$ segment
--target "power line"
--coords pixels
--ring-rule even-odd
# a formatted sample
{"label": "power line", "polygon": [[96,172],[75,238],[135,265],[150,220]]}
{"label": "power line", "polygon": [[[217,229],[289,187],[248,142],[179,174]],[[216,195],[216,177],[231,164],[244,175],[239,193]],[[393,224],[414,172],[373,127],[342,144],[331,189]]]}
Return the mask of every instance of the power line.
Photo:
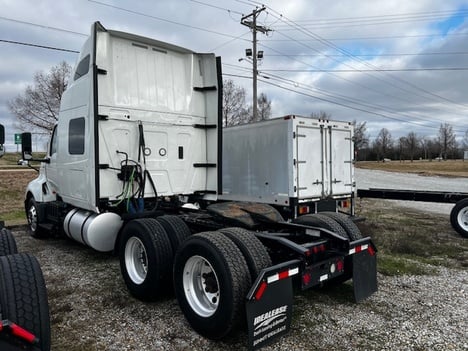
{"label": "power line", "polygon": [[[468,11],[468,9],[463,9],[461,10],[452,10],[436,11],[414,12],[394,14],[380,15],[364,16],[344,17],[320,19],[298,20],[295,22],[313,22],[315,23],[319,21],[329,22],[332,21],[350,21],[348,20],[360,21],[368,19],[376,19],[378,20],[384,18],[390,18],[412,16],[416,16],[439,15],[446,15],[444,16],[450,15],[464,13]],[[255,0],[251,2],[256,3]]]}
{"label": "power line", "polygon": [[[273,83],[267,80],[258,79],[263,83],[277,87],[287,91],[293,92],[302,95],[317,99],[323,101],[331,103],[339,106],[358,111],[385,118],[418,126],[418,127],[422,127],[439,130],[439,127],[433,127],[435,126],[426,125],[416,122],[406,120],[399,118],[389,116],[379,112],[367,110],[367,109],[351,106],[347,104],[342,103],[330,100],[330,99],[323,98],[304,92],[282,86],[278,84]],[[463,132],[460,130],[456,130],[454,131]]]}
{"label": "power line", "polygon": [[[426,53],[423,52],[419,53],[390,53],[368,54],[354,54],[354,56],[359,57],[382,57],[417,56],[446,56],[451,55],[449,56],[460,55],[468,55],[468,52],[430,52]],[[329,54],[321,53],[319,54],[290,54],[287,56],[301,57],[319,57],[327,55],[333,57],[348,57],[347,55],[341,54]],[[286,56],[282,54],[268,54],[267,56],[278,56],[276,57]]]}
{"label": "power line", "polygon": [[[416,38],[436,37],[457,36],[468,36],[468,33],[448,33],[442,34],[430,34],[408,35],[381,36],[356,37],[351,37],[345,38],[341,37],[335,38],[322,38],[330,41],[348,41],[371,40],[393,39]],[[287,42],[289,39],[268,39],[264,41],[277,42]],[[306,42],[313,41],[318,41],[318,39],[295,39],[298,41],[302,41]]]}
{"label": "power line", "polygon": [[[363,64],[368,67],[373,69],[376,73],[380,73],[377,67],[355,56],[346,50],[339,47],[327,40],[323,38],[291,20],[269,7],[269,9],[279,15],[283,22],[292,27],[300,32],[318,40],[321,43],[342,53],[348,57]],[[465,108],[467,107],[456,102],[417,86],[416,85],[398,77],[388,76],[391,79],[399,82],[411,87],[416,90],[424,92],[426,94],[462,107]],[[403,91],[429,99],[430,98],[410,91],[377,77],[370,75],[374,78]],[[302,43],[289,36],[280,32],[280,34],[294,41],[315,51],[319,51],[318,50]],[[352,69],[357,69],[348,64],[344,64]],[[331,57],[330,57],[332,60],[337,61]],[[324,55],[328,58],[330,56]],[[387,75],[384,71],[383,74]]]}
{"label": "power line", "polygon": [[[396,100],[403,101],[408,103],[412,103],[412,101],[404,97],[400,96],[393,95],[387,92],[377,91],[371,88],[367,85],[363,84],[357,82],[346,78],[338,74],[331,72],[324,72],[331,75],[338,79],[371,92],[375,94],[376,93],[380,95],[385,96],[392,98]],[[291,56],[280,52],[274,48],[261,44],[264,47],[272,51],[290,58],[294,61],[316,69],[320,72],[323,70],[318,69],[314,66],[304,61],[298,60]]]}
{"label": "power line", "polygon": [[[441,19],[446,19],[447,17],[454,18],[464,17],[468,14],[468,10],[459,10],[461,11],[439,12],[435,12],[432,14],[426,14],[422,13],[418,14],[400,15],[388,15],[364,17],[359,17],[344,19],[325,19],[321,20],[319,19],[303,21],[296,21],[296,22],[301,22],[303,27],[319,29],[331,27],[337,28],[338,27],[366,26],[375,25],[382,25],[398,23],[422,21],[429,21]],[[284,30],[292,30],[287,28],[280,28]]]}
{"label": "power line", "polygon": [[189,0],[192,2],[196,3],[209,7],[221,10],[226,11],[229,13],[234,13],[243,16],[243,13],[236,11],[221,7],[204,2],[197,0]]}
{"label": "power line", "polygon": [[[370,108],[379,110],[383,110],[388,113],[396,115],[401,115],[401,112],[396,110],[389,107],[376,104],[372,104],[360,99],[355,98],[335,93],[337,92],[328,92],[325,90],[302,83],[280,76],[269,74],[268,76],[260,75],[260,77],[267,79],[275,80],[292,86],[295,88],[299,88],[304,89],[305,86],[307,91],[313,91],[328,98],[336,99],[339,98],[339,99],[352,104],[363,107],[367,109]],[[440,123],[444,123],[444,121],[435,119],[433,120],[428,120],[427,116],[421,117],[416,116],[415,113],[411,113],[411,117],[408,113],[407,116],[409,117],[431,123],[435,122]],[[239,66],[223,63],[224,65],[238,69],[243,70],[244,68]],[[246,76],[235,75],[231,76],[243,78]]]}
{"label": "power line", "polygon": [[321,72],[346,73],[357,73],[380,72],[408,72],[431,71],[464,71],[468,70],[468,67],[447,67],[425,68],[413,68],[391,69],[386,69],[378,67],[374,69],[319,69],[315,70],[307,69],[262,69],[262,71],[267,72]]}
{"label": "power line", "polygon": [[88,36],[88,34],[86,34],[69,30],[66,29],[49,26],[34,23],[26,21],[17,20],[17,19],[8,18],[0,16],[0,19],[7,21],[14,22],[26,25],[34,26],[39,28],[53,30],[68,33],[83,36]]}
{"label": "power line", "polygon": [[[211,30],[204,28],[190,25],[163,18],[139,12],[121,7],[105,3],[95,0],[87,0],[90,2],[104,6],[122,11],[136,15],[145,17],[164,22],[183,27],[197,30],[205,32],[235,39],[237,37],[226,33],[222,33],[217,31]],[[240,39],[243,40],[245,39]],[[244,40],[247,41],[249,40]]]}
{"label": "power line", "polygon": [[0,42],[2,42],[11,44],[27,46],[45,49],[60,51],[65,52],[75,53],[79,53],[79,51],[66,49],[48,46],[41,45],[29,43],[14,41],[2,39],[0,39]]}

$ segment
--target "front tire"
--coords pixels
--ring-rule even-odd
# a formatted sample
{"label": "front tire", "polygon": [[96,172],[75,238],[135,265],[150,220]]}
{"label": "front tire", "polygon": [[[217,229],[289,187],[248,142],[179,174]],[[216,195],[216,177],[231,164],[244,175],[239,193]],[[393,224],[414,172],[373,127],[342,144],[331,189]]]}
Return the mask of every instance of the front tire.
{"label": "front tire", "polygon": [[121,236],[119,253],[121,272],[127,287],[131,294],[138,299],[145,301],[150,301],[154,300],[164,292],[169,291],[171,286],[171,278],[173,255],[170,242],[164,229],[159,222],[151,218],[135,219],[126,224],[122,232]]}
{"label": "front tire", "polygon": [[24,253],[0,257],[0,304],[2,319],[7,319],[11,321],[30,332],[39,338],[39,348],[43,351],[49,351],[51,338],[50,329],[50,321],[46,287],[40,266],[37,260],[32,256]]}
{"label": "front tire", "polygon": [[455,205],[451,211],[450,215],[450,219],[452,227],[463,237],[468,238],[468,199],[463,199],[458,201]]}
{"label": "front tire", "polygon": [[245,300],[250,284],[251,279],[246,262],[241,252],[231,240],[219,232],[204,232],[189,237],[181,246],[176,254],[174,268],[174,284],[176,296],[183,314],[194,330],[205,337],[216,340],[222,338],[228,334],[245,319],[244,306]]}
{"label": "front tire", "polygon": [[40,227],[40,223],[38,215],[38,210],[36,201],[31,197],[27,203],[26,212],[26,216],[28,221],[28,225],[29,233],[33,238],[43,238],[47,236],[47,233],[45,229]]}

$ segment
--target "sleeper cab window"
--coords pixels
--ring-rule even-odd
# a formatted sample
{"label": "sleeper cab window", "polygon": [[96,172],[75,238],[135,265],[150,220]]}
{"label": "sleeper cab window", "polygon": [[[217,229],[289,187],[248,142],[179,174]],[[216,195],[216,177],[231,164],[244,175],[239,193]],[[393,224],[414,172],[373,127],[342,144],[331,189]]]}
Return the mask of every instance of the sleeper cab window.
{"label": "sleeper cab window", "polygon": [[74,80],[76,80],[87,74],[89,70],[90,59],[90,55],[87,55],[81,60],[77,66],[74,77]]}
{"label": "sleeper cab window", "polygon": [[84,154],[85,142],[85,118],[83,117],[70,120],[69,124],[68,143],[69,155],[80,155]]}

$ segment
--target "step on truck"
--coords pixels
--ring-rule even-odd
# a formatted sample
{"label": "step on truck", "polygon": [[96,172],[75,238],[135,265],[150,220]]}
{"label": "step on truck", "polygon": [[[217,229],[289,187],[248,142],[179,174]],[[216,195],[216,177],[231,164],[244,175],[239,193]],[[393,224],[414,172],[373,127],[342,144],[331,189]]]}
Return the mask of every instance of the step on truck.
{"label": "step on truck", "polygon": [[[282,213],[268,202],[256,201],[253,193],[240,195],[232,202],[223,197],[223,181],[227,176],[222,167],[227,150],[223,150],[223,136],[221,120],[222,83],[221,60],[213,54],[202,54],[153,39],[106,29],[97,21],[82,49],[70,83],[62,98],[58,122],[53,132],[46,157],[41,162],[39,176],[28,185],[25,198],[25,208],[32,237],[61,234],[101,252],[115,252],[119,257],[123,279],[130,293],[137,298],[146,301],[155,299],[173,288],[182,313],[193,328],[204,337],[221,339],[247,321],[250,349],[257,349],[289,331],[292,316],[293,288],[305,289],[352,279],[356,301],[361,301],[376,291],[376,249],[369,237],[363,238],[355,224],[346,216],[334,210],[300,216],[293,210]],[[32,160],[30,137],[23,135],[23,159]],[[237,171],[231,177],[253,176],[239,164]],[[304,177],[304,182],[314,183],[317,179]],[[277,140],[267,140],[273,146]]]}

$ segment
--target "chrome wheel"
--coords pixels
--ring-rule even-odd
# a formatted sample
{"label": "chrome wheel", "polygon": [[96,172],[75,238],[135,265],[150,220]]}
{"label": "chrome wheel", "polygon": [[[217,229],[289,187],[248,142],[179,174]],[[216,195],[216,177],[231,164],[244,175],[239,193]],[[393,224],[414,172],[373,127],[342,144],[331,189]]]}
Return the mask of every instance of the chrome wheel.
{"label": "chrome wheel", "polygon": [[28,220],[30,228],[33,233],[36,232],[37,228],[37,221],[38,223],[37,215],[37,211],[35,206],[33,205],[35,204],[31,204],[28,210]]}
{"label": "chrome wheel", "polygon": [[148,269],[148,260],[146,250],[142,242],[139,238],[135,237],[131,237],[127,242],[125,248],[125,263],[126,269],[131,280],[136,284],[142,284],[145,280],[147,275]]}
{"label": "chrome wheel", "polygon": [[457,217],[457,221],[459,225],[463,230],[468,232],[468,207],[464,207],[466,208],[461,209],[458,214]]}
{"label": "chrome wheel", "polygon": [[192,256],[185,264],[183,272],[183,286],[186,298],[193,311],[202,317],[210,317],[215,313],[219,305],[220,291],[219,282],[216,273],[210,263],[204,258],[200,256]]}

